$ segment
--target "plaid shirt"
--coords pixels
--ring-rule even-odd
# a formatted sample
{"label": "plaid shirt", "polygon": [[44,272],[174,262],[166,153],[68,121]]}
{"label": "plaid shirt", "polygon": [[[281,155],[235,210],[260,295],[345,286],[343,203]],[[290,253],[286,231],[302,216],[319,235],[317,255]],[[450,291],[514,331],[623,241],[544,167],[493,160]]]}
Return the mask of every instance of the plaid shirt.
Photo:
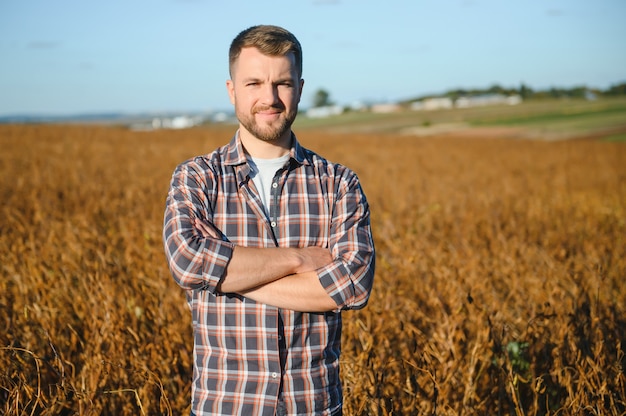
{"label": "plaid shirt", "polygon": [[[375,259],[368,204],[355,174],[343,166],[331,163],[300,145],[294,135],[290,161],[276,173],[268,217],[250,175],[251,171],[239,139],[237,134],[230,143],[208,155],[195,157],[178,166],[173,175],[165,212],[164,227],[164,246],[171,273],[176,281],[185,291],[191,311],[194,330],[194,378],[192,388],[192,410],[198,415],[207,414],[274,415],[280,394],[289,414],[310,415],[327,415],[341,407],[342,393],[339,371],[341,331],[341,310],[362,308],[366,305],[372,287]],[[335,261],[317,271],[320,282],[337,304],[336,311],[324,313],[301,313],[255,302],[237,294],[219,292],[216,288],[224,274],[235,245],[251,247],[298,247],[317,246],[329,248]],[[222,238],[205,238],[192,226],[195,217],[211,224],[222,233]]]}

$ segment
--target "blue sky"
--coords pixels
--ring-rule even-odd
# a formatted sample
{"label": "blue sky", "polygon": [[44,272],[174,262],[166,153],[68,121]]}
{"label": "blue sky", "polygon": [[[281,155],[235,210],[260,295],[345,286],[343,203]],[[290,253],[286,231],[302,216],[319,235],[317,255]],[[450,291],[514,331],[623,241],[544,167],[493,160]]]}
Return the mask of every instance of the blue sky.
{"label": "blue sky", "polygon": [[224,83],[228,77],[227,53],[230,42],[241,30],[256,24],[278,24],[292,31],[301,41],[304,51],[305,88],[301,106],[310,106],[314,92],[323,87],[337,103],[348,104],[358,101],[393,101],[456,88],[487,87],[495,83],[512,88],[523,83],[537,89],[586,85],[603,88],[626,80],[626,0],[387,0],[383,1],[365,0],[110,0],[106,1],[68,0],[0,0],[0,115],[27,114],[60,115],[109,111],[209,111],[231,109]]}

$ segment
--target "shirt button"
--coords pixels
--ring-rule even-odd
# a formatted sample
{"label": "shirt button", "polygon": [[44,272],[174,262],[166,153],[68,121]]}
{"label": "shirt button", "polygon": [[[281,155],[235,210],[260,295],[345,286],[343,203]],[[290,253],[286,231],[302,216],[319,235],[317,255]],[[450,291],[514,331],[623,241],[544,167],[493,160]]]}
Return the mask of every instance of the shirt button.
{"label": "shirt button", "polygon": [[278,373],[274,372],[271,374],[272,378],[276,379],[278,377]]}
{"label": "shirt button", "polygon": [[276,227],[276,225],[277,225],[275,221],[272,221],[271,223],[271,227]]}
{"label": "shirt button", "polygon": [[272,184],[272,188],[277,188],[278,184],[275,182],[273,183]]}

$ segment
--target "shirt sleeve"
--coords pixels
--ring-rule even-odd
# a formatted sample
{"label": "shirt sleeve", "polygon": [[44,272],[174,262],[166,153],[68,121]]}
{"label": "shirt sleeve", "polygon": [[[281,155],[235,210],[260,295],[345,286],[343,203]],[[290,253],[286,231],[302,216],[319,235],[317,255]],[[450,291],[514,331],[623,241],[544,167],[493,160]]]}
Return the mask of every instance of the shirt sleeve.
{"label": "shirt sleeve", "polygon": [[375,249],[371,230],[369,206],[356,175],[348,170],[341,178],[334,205],[330,239],[330,247],[334,260],[330,265],[318,270],[318,276],[322,285],[338,305],[338,310],[349,309],[360,309],[366,306],[372,289],[375,269]]}
{"label": "shirt sleeve", "polygon": [[217,287],[224,274],[233,252],[233,244],[223,238],[207,238],[201,235],[194,225],[194,220],[198,219],[212,226],[212,212],[209,196],[215,188],[215,174],[208,166],[204,166],[196,161],[189,161],[178,166],[173,174],[166,202],[164,217],[163,240],[166,257],[170,271],[175,281],[184,289],[206,289],[217,295]]}

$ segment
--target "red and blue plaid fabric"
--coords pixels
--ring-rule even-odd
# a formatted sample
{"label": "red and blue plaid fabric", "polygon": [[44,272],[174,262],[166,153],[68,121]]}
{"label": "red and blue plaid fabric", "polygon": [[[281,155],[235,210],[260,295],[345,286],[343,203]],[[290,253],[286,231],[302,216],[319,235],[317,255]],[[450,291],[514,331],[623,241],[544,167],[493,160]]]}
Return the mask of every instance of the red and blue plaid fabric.
{"label": "red and blue plaid fabric", "polygon": [[[289,162],[276,175],[278,186],[273,190],[268,217],[250,176],[251,171],[239,138],[236,134],[230,143],[205,156],[198,156],[179,165],[173,174],[166,204],[163,233],[166,256],[173,278],[185,291],[192,315],[194,334],[194,378],[192,386],[192,411],[198,415],[274,415],[280,394],[288,414],[309,415],[327,415],[341,407],[342,395],[339,368],[342,310],[363,308],[367,303],[373,283],[375,254],[371,232],[369,207],[356,175],[346,167],[332,163],[302,147],[294,136]],[[336,311],[324,313],[302,313],[261,304],[236,294],[220,293],[216,288],[224,274],[235,245],[251,247],[300,247],[317,246],[329,248],[335,261],[318,271],[319,281],[337,304]],[[221,238],[204,238],[192,225],[196,218],[208,223],[221,233]]]}

